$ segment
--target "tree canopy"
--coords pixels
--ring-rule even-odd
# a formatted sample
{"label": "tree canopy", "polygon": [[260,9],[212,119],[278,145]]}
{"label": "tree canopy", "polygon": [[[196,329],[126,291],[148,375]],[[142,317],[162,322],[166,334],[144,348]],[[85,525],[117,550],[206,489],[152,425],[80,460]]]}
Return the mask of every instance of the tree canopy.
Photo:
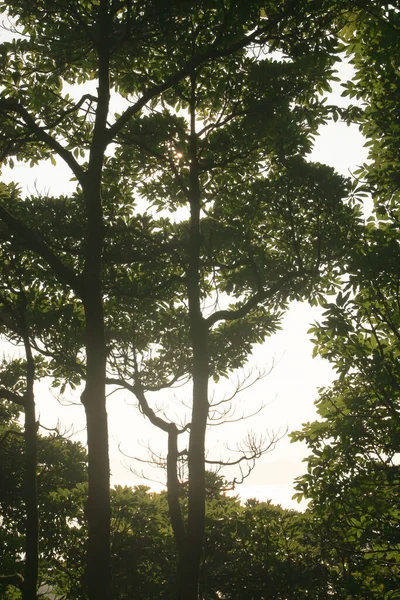
{"label": "tree canopy", "polygon": [[399,590],[399,468],[399,325],[399,199],[396,172],[399,166],[396,101],[399,89],[397,72],[400,60],[398,44],[398,10],[387,4],[368,13],[358,12],[343,33],[343,45],[355,68],[355,79],[346,86],[345,93],[365,102],[363,111],[358,107],[350,107],[349,111],[359,122],[370,149],[368,162],[357,171],[359,190],[372,196],[374,205],[359,242],[354,247],[347,271],[347,283],[334,302],[326,303],[323,321],[312,328],[316,351],[332,362],[339,376],[330,389],[322,390],[317,405],[321,420],[307,425],[294,435],[295,439],[305,440],[312,453],[308,460],[308,473],[299,479],[297,485],[298,493],[311,499],[309,510],[318,518],[322,529],[326,531],[325,548],[335,552],[345,574],[342,591],[347,597],[396,598]]}
{"label": "tree canopy", "polygon": [[[112,511],[110,504],[106,385],[116,385],[129,390],[148,419],[167,434],[167,501],[176,548],[176,598],[195,600],[202,594],[206,524],[206,432],[209,419],[219,412],[209,395],[208,382],[225,377],[245,364],[254,346],[276,331],[291,300],[326,303],[326,296],[338,290],[345,272],[349,288],[341,290],[335,303],[327,304],[326,324],[315,329],[318,349],[336,363],[348,385],[343,390],[343,379],[321,399],[321,408],[343,392],[353,427],[357,406],[380,412],[383,432],[390,395],[381,381],[392,386],[397,330],[386,309],[398,277],[381,265],[396,262],[397,239],[392,225],[397,197],[389,189],[396,177],[393,163],[397,144],[387,143],[388,123],[396,105],[396,67],[388,59],[378,81],[372,82],[372,70],[380,63],[384,45],[396,52],[395,35],[386,43],[386,31],[396,30],[398,12],[389,5],[369,2],[350,11],[345,3],[297,0],[274,2],[179,2],[100,0],[36,1],[0,2],[0,10],[11,18],[16,35],[1,44],[0,111],[1,118],[0,159],[4,165],[65,162],[77,184],[74,192],[55,198],[48,194],[23,196],[15,183],[0,186],[0,250],[4,259],[1,277],[1,332],[7,339],[23,343],[30,362],[30,433],[34,428],[34,380],[46,373],[61,390],[83,384],[81,400],[86,412],[88,444],[88,497],[82,517],[88,520],[75,533],[88,533],[86,568],[76,569],[83,583],[78,592],[92,600],[108,600],[117,592],[110,587],[113,564]],[[360,120],[363,133],[370,138],[372,163],[359,174],[367,180],[361,186],[337,174],[331,167],[310,161],[308,157],[319,128],[332,114]],[[325,104],[323,94],[329,90],[340,50],[352,54],[357,76],[345,92],[365,99],[368,108],[335,109]],[[187,421],[180,421],[171,413],[162,414],[149,402],[149,394],[187,380],[192,387]],[[359,202],[367,186],[381,200],[376,213],[378,221],[363,227]],[[337,474],[351,465],[341,463],[332,475],[335,485],[344,481]],[[250,598],[262,594],[259,583],[248,584]],[[259,456],[263,448],[251,447],[243,459]],[[368,426],[359,434],[363,448],[371,433]],[[385,147],[384,173],[377,160]],[[362,379],[367,371],[372,383],[367,390]],[[336,422],[341,441],[346,422]],[[380,117],[384,99],[389,109],[385,119]],[[394,456],[382,441],[384,459]],[[310,494],[309,478],[298,484]],[[142,569],[140,543],[135,564]],[[183,463],[189,479],[180,476]],[[365,427],[360,414],[358,429]],[[398,417],[394,406],[389,417]]]}

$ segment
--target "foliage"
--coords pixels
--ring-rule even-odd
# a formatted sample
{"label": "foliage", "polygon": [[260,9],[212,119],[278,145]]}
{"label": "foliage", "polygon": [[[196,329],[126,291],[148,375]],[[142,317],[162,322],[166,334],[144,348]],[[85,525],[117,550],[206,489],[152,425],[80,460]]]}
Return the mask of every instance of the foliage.
{"label": "foliage", "polygon": [[[55,434],[45,436],[38,436],[38,493],[40,520],[40,532],[41,578],[47,579],[62,550],[68,524],[75,514],[75,509],[73,505],[62,507],[57,500],[56,490],[72,490],[78,483],[86,481],[86,453],[79,443],[64,439]],[[1,520],[0,528],[1,544],[1,576],[20,572],[24,549],[25,517],[25,509],[22,492],[24,465],[24,445],[21,427],[15,417],[15,411],[3,401],[0,409],[3,416],[0,425],[0,498]]]}
{"label": "foliage", "polygon": [[343,45],[356,69],[354,80],[346,85],[345,94],[365,101],[363,112],[352,110],[360,119],[360,126],[370,148],[369,161],[356,173],[361,179],[359,188],[371,193],[374,200],[374,212],[368,219],[362,236],[355,246],[349,263],[346,286],[333,303],[326,303],[323,322],[313,327],[315,351],[332,362],[339,376],[329,389],[322,390],[316,405],[322,420],[306,424],[301,432],[294,433],[293,440],[305,440],[312,453],[308,460],[308,472],[297,480],[297,496],[311,499],[309,509],[316,518],[323,536],[325,551],[334,557],[337,573],[335,588],[337,596],[348,598],[397,598],[399,593],[400,525],[399,480],[400,424],[399,396],[400,316],[399,289],[400,276],[398,256],[399,238],[399,205],[397,173],[399,168],[397,111],[399,90],[398,71],[400,63],[398,9],[386,3],[382,3],[369,12],[355,11],[352,22],[343,32]]}
{"label": "foliage", "polygon": [[[307,161],[315,135],[330,113],[320,95],[329,90],[337,54],[335,33],[347,7],[344,2],[309,1],[193,2],[127,1],[41,0],[32,6],[24,0],[0,3],[0,11],[8,12],[20,33],[1,45],[0,114],[2,121],[0,160],[12,167],[17,160],[32,166],[44,161],[64,160],[77,182],[75,193],[57,198],[23,198],[14,184],[0,188],[1,254],[13,257],[2,279],[2,293],[7,303],[17,289],[23,295],[31,326],[32,346],[46,357],[46,367],[56,386],[86,382],[82,398],[88,422],[89,496],[84,514],[88,519],[88,580],[90,600],[109,600],[109,479],[105,383],[116,384],[132,391],[149,420],[168,433],[168,501],[179,557],[180,577],[191,590],[179,593],[184,600],[196,597],[205,517],[205,438],[209,414],[208,379],[225,377],[245,364],[254,346],[276,331],[290,300],[307,300],[315,305],[336,290],[360,234],[360,210],[344,200],[352,191],[351,183],[327,166]],[[149,404],[147,394],[185,380],[194,383],[189,416],[183,424],[167,413],[165,419]],[[187,516],[179,500],[183,483],[178,477],[178,459],[189,463]],[[1,324],[9,338],[16,338],[6,321]]]}
{"label": "foliage", "polygon": [[[307,517],[263,502],[250,501],[244,506],[236,499],[215,490],[207,500],[207,510],[203,565],[200,581],[200,598],[243,598],[247,600],[278,599],[288,597],[298,600],[309,598],[320,600],[326,598],[328,582],[328,569],[321,561],[318,547]],[[117,486],[111,490],[112,528],[113,597],[120,599],[135,597],[142,600],[157,597],[174,600],[176,596],[174,583],[177,556],[168,515],[168,505],[165,492],[155,493],[144,486],[132,488]],[[84,496],[73,490],[68,494],[81,508],[63,551],[64,568],[58,580],[58,589],[69,598],[83,598],[82,589],[76,587],[76,577],[71,577],[80,563],[84,530],[83,506]]]}
{"label": "foliage", "polygon": [[220,497],[207,504],[207,521],[205,550],[206,554],[203,571],[204,580],[202,586],[204,598],[222,597],[229,600],[240,597],[252,600],[291,598],[298,600],[327,598],[329,569],[322,562],[317,541],[311,533],[307,518],[294,511],[285,510],[278,506],[252,500],[242,506],[237,499]]}
{"label": "foliage", "polygon": [[355,173],[361,180],[365,180],[374,199],[380,216],[384,216],[388,210],[398,210],[398,193],[399,183],[397,166],[400,161],[398,141],[400,134],[398,119],[399,88],[398,71],[400,49],[399,40],[400,18],[398,8],[391,2],[379,2],[372,5],[365,10],[361,8],[352,12],[347,25],[342,32],[343,41],[341,48],[348,56],[355,69],[355,77],[346,84],[344,94],[362,102],[362,111],[353,108],[360,124],[360,128],[366,139],[369,150],[368,162],[361,166],[360,170]]}

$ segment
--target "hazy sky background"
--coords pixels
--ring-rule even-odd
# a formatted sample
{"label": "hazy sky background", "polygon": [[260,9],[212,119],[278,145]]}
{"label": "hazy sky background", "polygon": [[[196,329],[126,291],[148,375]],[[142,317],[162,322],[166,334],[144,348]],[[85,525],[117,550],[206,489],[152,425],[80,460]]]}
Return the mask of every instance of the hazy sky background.
{"label": "hazy sky background", "polygon": [[[329,385],[334,377],[329,362],[316,358],[312,359],[312,345],[307,332],[311,323],[320,317],[322,311],[304,304],[294,303],[284,318],[282,331],[271,337],[262,345],[255,347],[248,370],[272,371],[268,375],[240,395],[237,416],[257,410],[263,403],[265,408],[252,419],[210,428],[208,435],[209,459],[218,459],[226,445],[233,449],[250,429],[257,435],[283,434],[301,428],[302,423],[313,420],[317,415],[313,404],[318,395],[318,388]],[[147,459],[147,445],[156,453],[166,451],[166,435],[152,426],[136,409],[134,400],[126,391],[111,394],[108,403],[112,484],[133,485],[147,482],[130,472],[129,466],[139,471],[145,467],[147,476],[156,481],[164,481],[164,471],[150,469],[140,463],[125,458],[120,452]],[[286,434],[278,443],[274,450],[260,459],[251,475],[237,491],[243,498],[256,497],[261,500],[269,499],[286,507],[299,507],[291,499],[293,493],[293,479],[305,472],[306,466],[302,461],[306,455],[305,445],[291,444]],[[366,150],[363,146],[363,140],[356,126],[349,127],[339,122],[322,127],[310,159],[334,166],[340,174],[347,175],[366,159]],[[79,393],[72,397],[67,395],[62,401],[67,406],[60,406],[48,381],[42,381],[36,387],[37,412],[44,427],[54,427],[60,419],[62,429],[73,428],[75,438],[85,443],[86,439],[84,410],[79,401]],[[61,163],[54,167],[48,163],[32,169],[17,164],[13,170],[3,169],[2,181],[17,181],[25,193],[35,193],[35,189],[42,193],[54,195],[66,194],[75,187],[70,181],[70,172]],[[184,400],[190,393],[190,387],[160,393],[149,398],[159,406],[166,405],[179,407],[179,398]],[[231,388],[222,382],[215,390],[216,397],[222,398]],[[344,78],[351,76],[351,68],[343,64],[340,70]],[[340,94],[337,84],[329,102],[337,102]],[[157,489],[161,489],[156,483],[150,482]],[[71,405],[71,399],[77,403]]]}

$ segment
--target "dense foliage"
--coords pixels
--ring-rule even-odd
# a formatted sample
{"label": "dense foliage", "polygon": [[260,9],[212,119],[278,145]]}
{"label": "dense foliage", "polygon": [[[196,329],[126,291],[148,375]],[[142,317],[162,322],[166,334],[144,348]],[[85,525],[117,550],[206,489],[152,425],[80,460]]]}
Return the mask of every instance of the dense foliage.
{"label": "dense foliage", "polygon": [[399,11],[386,3],[381,10],[377,9],[368,14],[361,11],[353,15],[353,21],[343,32],[343,47],[349,55],[355,68],[355,79],[346,86],[345,93],[365,102],[363,110],[352,106],[349,111],[358,121],[370,147],[369,162],[361,166],[357,173],[360,188],[372,196],[374,203],[372,214],[368,217],[363,234],[353,250],[347,273],[347,283],[334,302],[326,303],[323,321],[312,328],[316,351],[332,362],[339,376],[331,388],[322,391],[317,406],[321,420],[307,425],[294,435],[295,439],[305,440],[312,453],[308,460],[308,473],[299,479],[297,485],[299,497],[306,495],[311,501],[309,510],[319,522],[322,531],[326,532],[325,547],[328,552],[333,552],[343,577],[339,592],[343,598],[398,598],[400,591],[400,486],[399,467],[400,445],[399,365],[400,347],[400,273],[399,250],[400,201],[398,180],[399,158],[398,102],[400,87],[398,73],[400,62],[399,33]]}
{"label": "dense foliage", "polygon": [[[87,478],[86,468],[87,458],[85,450],[79,443],[64,439],[55,433],[45,436],[38,435],[38,451],[37,474],[38,500],[41,528],[41,534],[39,543],[40,561],[40,580],[47,581],[55,567],[59,566],[59,558],[70,532],[70,524],[76,513],[76,507],[71,503],[62,505],[59,500],[59,494],[66,495],[78,485],[85,485]],[[24,499],[24,470],[25,455],[23,430],[18,420],[19,411],[1,401],[0,406],[0,573],[0,585],[2,576],[23,572],[23,564],[25,548],[26,514]],[[17,597],[14,590],[8,589],[7,599]]]}
{"label": "dense foliage", "polygon": [[[342,1],[163,2],[131,0],[0,1],[0,12],[8,14],[17,32],[0,46],[0,162],[5,165],[65,162],[76,181],[75,192],[55,198],[46,194],[24,197],[16,184],[0,184],[0,334],[24,350],[24,360],[4,361],[0,373],[4,433],[0,436],[2,457],[1,535],[4,539],[4,574],[25,600],[35,600],[40,578],[71,599],[109,600],[113,598],[237,598],[394,599],[399,589],[399,332],[398,189],[399,11],[389,3],[364,2],[351,9]],[[340,378],[317,401],[322,420],[305,426],[294,438],[306,441],[311,451],[307,474],[297,481],[298,492],[312,500],[304,516],[254,501],[245,506],[221,493],[220,482],[207,475],[206,434],[209,419],[224,421],[224,410],[213,404],[208,391],[209,378],[217,382],[245,364],[254,346],[275,332],[291,300],[325,304],[324,320],[312,329],[317,351],[333,363]],[[154,494],[143,488],[110,488],[105,385],[117,385],[131,391],[147,418],[168,436],[166,494]],[[61,393],[82,383],[88,438],[87,486],[82,447],[58,438],[36,436],[34,381],[49,375]],[[358,123],[370,146],[370,159],[351,181],[308,159],[315,135],[330,116]],[[348,53],[356,75],[343,93],[365,104],[343,109],[327,106],[322,95],[329,90],[339,52]],[[150,405],[150,393],[187,380],[193,383],[189,409],[179,419]],[[364,227],[360,203],[368,192],[374,198],[374,211]],[[264,450],[252,442],[241,458],[255,460]],[[14,418],[22,408],[25,420],[23,430]]]}
{"label": "dense foliage", "polygon": [[[332,578],[332,572],[328,563],[322,560],[317,535],[308,516],[254,500],[242,505],[236,497],[228,497],[222,492],[224,481],[209,472],[207,488],[206,528],[202,571],[200,579],[200,597],[234,599],[240,597],[254,600],[291,598],[300,600],[308,598],[322,600],[326,597]],[[177,554],[169,518],[166,492],[154,493],[144,486],[139,486],[134,489],[118,486],[111,490],[113,598],[129,600],[134,595],[137,599],[162,598],[173,600],[176,596],[175,585]],[[85,590],[83,563],[87,530],[84,516],[86,492],[81,462],[85,457],[82,449],[68,441],[50,438],[40,438],[40,446],[47,449],[41,453],[41,467],[44,473],[52,473],[51,478],[42,477],[40,489],[40,503],[46,523],[51,523],[49,540],[47,527],[43,527],[40,543],[42,568],[40,575],[43,589],[50,589],[60,597],[79,600],[84,597]],[[17,478],[13,485],[9,484],[7,498],[1,498],[3,511],[6,516],[1,529],[7,559],[2,564],[1,573],[9,572],[11,557],[18,561],[21,551],[19,531],[23,530],[23,517],[20,513],[19,483]],[[18,460],[13,461],[9,448],[1,446],[2,478],[11,477],[14,467],[19,472]],[[3,588],[4,597],[8,600],[21,598],[13,587]],[[53,471],[55,456],[59,468]],[[187,500],[182,498],[183,510],[187,505]],[[14,543],[14,555],[10,550]]]}

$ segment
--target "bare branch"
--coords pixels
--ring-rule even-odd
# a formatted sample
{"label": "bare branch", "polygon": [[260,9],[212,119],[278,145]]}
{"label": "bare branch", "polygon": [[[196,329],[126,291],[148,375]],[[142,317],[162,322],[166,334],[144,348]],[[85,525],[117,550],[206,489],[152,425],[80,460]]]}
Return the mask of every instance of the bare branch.
{"label": "bare branch", "polygon": [[253,377],[253,371],[246,373],[241,381],[237,378],[237,379],[233,393],[229,396],[224,396],[222,400],[215,402],[210,403],[210,408],[214,408],[218,406],[232,401],[235,397],[248,389],[257,383],[257,382],[266,377],[271,373],[274,367],[274,360],[271,366],[268,371],[257,371],[256,377]]}
{"label": "bare branch", "polygon": [[140,385],[133,385],[126,381],[121,379],[106,378],[106,383],[110,385],[115,385],[128,390],[137,397],[141,411],[145,414],[152,424],[167,433],[169,432],[172,426],[176,427],[176,425],[165,420],[158,416],[148,403],[145,393]]}
{"label": "bare branch", "polygon": [[[214,426],[219,426],[222,424],[239,422],[253,417],[260,413],[266,406],[262,403],[257,409],[252,412],[247,414],[243,411],[240,416],[233,418],[233,416],[235,413],[235,409],[231,407],[223,411],[218,415],[216,411],[210,416],[208,421],[207,426],[211,427]],[[231,413],[232,417],[228,418]]]}
{"label": "bare branch", "polygon": [[57,421],[57,425],[51,428],[43,425],[40,421],[40,416],[39,414],[38,426],[42,429],[49,432],[53,432],[55,435],[53,439],[63,439],[61,440],[71,439],[76,433],[72,425],[65,427],[63,432],[61,432],[61,424],[60,420]]}
{"label": "bare branch", "polygon": [[124,457],[137,462],[142,463],[158,468],[166,468],[167,463],[167,459],[161,455],[158,454],[151,450],[150,445],[147,446],[147,450],[150,457],[146,459],[141,457],[128,454],[122,450],[120,443],[118,446],[119,451]]}
{"label": "bare branch", "polygon": [[240,465],[240,463],[247,462],[252,462],[274,449],[278,441],[282,439],[283,435],[279,436],[273,433],[267,444],[264,436],[257,437],[250,431],[243,442],[238,445],[236,450],[228,449],[232,452],[239,452],[243,454],[238,459],[225,461],[221,459],[219,460],[212,460],[206,459],[206,463],[223,467]]}

